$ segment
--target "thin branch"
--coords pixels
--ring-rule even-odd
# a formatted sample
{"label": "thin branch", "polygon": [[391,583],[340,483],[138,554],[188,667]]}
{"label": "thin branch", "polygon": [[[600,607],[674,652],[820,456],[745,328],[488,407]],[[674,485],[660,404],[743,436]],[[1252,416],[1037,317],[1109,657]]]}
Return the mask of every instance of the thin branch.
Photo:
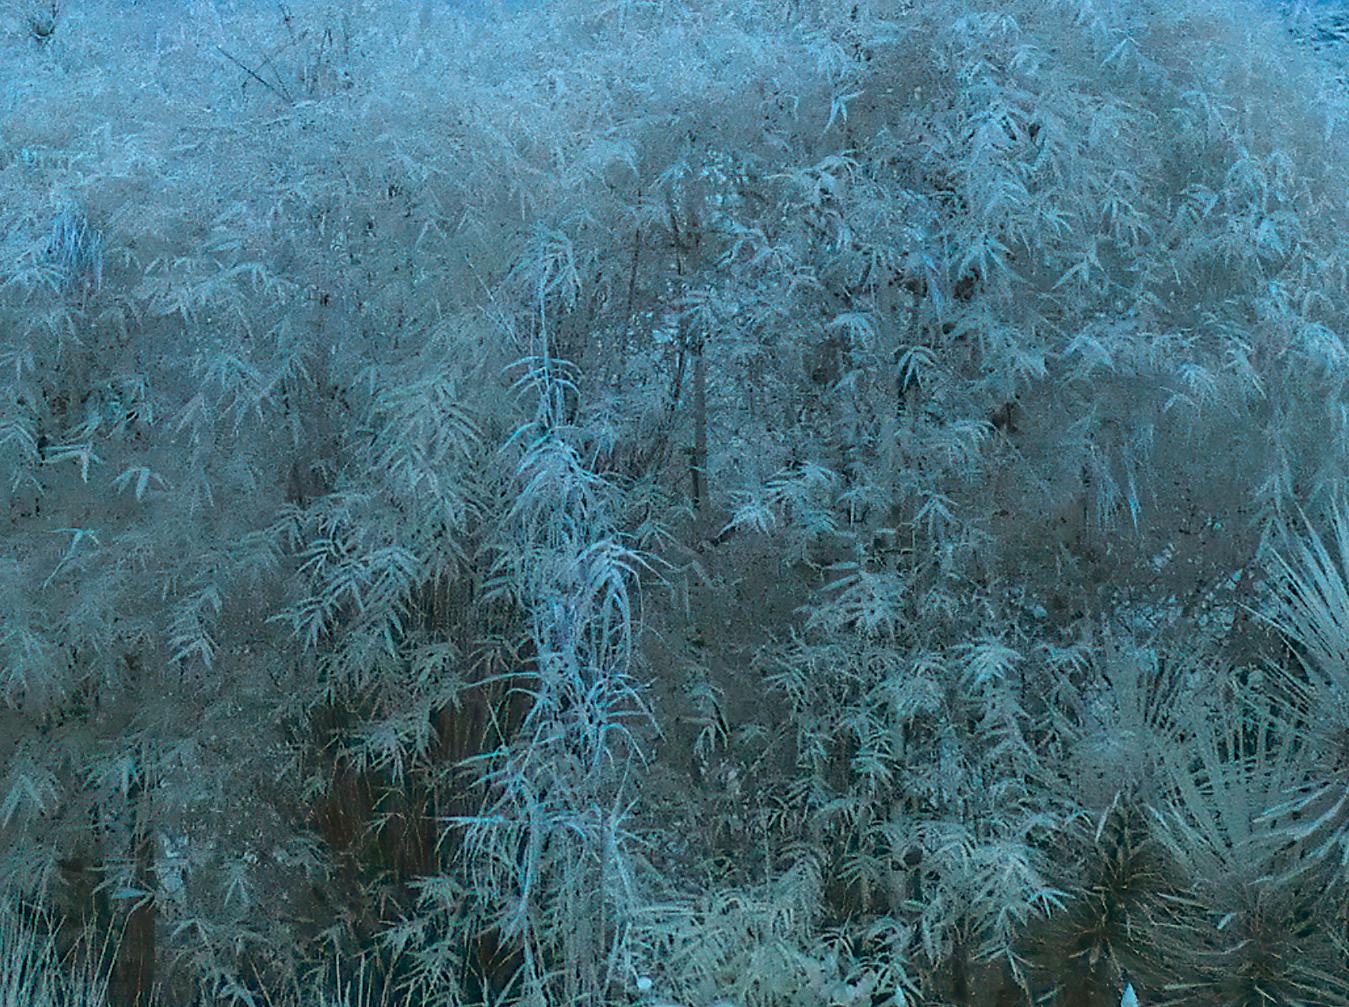
{"label": "thin branch", "polygon": [[217,45],[216,50],[228,59],[250,76],[288,103],[293,103],[293,99],[279,83],[275,84],[268,81],[232,54]]}

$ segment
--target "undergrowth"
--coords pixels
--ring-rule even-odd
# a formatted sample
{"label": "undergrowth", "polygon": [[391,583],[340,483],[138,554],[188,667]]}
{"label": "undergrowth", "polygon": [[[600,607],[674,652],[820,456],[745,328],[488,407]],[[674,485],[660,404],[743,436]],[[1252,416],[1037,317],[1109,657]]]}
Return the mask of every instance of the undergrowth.
{"label": "undergrowth", "polygon": [[1349,586],[1345,94],[1307,20],[1238,2],[587,0],[481,12],[371,0],[169,4],[15,0],[0,14],[0,1003],[683,1005],[1108,1005],[1211,1007],[1344,1004],[1349,842]]}

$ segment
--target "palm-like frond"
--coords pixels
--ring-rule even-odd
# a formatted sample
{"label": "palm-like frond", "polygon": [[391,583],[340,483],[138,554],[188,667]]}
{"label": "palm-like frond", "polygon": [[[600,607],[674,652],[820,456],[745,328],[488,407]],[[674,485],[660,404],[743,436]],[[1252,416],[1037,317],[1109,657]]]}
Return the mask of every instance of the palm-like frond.
{"label": "palm-like frond", "polygon": [[1349,513],[1336,509],[1331,520],[1331,538],[1329,544],[1308,523],[1301,538],[1289,539],[1275,559],[1275,598],[1272,612],[1265,616],[1295,648],[1299,667],[1278,671],[1273,687],[1281,703],[1278,728],[1296,741],[1306,771],[1290,785],[1282,800],[1269,809],[1268,817],[1300,851],[1302,870],[1318,866],[1332,867],[1335,878],[1342,881],[1349,862],[1349,579]]}

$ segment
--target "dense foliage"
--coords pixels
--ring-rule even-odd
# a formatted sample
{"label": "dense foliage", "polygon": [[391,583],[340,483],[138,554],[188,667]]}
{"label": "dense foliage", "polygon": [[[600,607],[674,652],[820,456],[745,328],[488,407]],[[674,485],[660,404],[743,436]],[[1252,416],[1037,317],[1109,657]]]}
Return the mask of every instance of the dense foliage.
{"label": "dense foliage", "polygon": [[1346,102],[1325,34],[1245,3],[1060,0],[577,0],[472,16],[434,2],[319,0],[257,4],[7,0],[0,35],[0,1003],[514,1003],[887,1007],[1048,1004],[1216,1007],[1349,1003],[1349,522],[1349,203],[1345,202]]}

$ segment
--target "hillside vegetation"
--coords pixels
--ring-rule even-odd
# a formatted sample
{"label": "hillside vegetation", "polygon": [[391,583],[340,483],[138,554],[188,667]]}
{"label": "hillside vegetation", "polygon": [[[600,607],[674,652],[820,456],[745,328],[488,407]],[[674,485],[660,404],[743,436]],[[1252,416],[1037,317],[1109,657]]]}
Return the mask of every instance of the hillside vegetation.
{"label": "hillside vegetation", "polygon": [[319,0],[253,4],[6,0],[0,6],[0,1004],[459,1005],[702,1007],[1117,1007],[1129,987],[1145,1007],[1254,1007],[1349,1004],[1349,517],[1349,218],[1345,90],[1325,56],[1266,7],[1198,0],[569,0],[469,17],[438,2]]}

